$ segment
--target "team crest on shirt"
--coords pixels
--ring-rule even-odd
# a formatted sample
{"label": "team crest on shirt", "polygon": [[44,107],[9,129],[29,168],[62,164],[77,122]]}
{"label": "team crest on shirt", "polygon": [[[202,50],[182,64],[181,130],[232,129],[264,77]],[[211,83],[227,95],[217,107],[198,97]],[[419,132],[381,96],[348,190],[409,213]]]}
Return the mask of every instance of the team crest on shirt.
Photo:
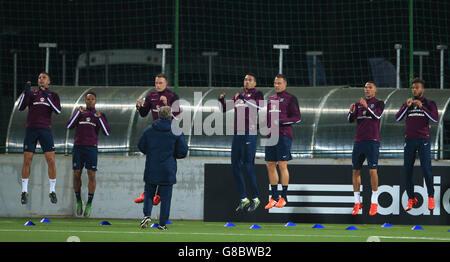
{"label": "team crest on shirt", "polygon": [[369,106],[373,109],[375,105],[373,104],[372,104]]}
{"label": "team crest on shirt", "polygon": [[284,98],[280,98],[280,100],[278,101],[283,102],[284,100]]}
{"label": "team crest on shirt", "polygon": [[40,99],[41,102],[44,102],[45,99],[42,97]]}
{"label": "team crest on shirt", "polygon": [[86,121],[90,122],[91,118],[89,116],[88,118],[87,116]]}

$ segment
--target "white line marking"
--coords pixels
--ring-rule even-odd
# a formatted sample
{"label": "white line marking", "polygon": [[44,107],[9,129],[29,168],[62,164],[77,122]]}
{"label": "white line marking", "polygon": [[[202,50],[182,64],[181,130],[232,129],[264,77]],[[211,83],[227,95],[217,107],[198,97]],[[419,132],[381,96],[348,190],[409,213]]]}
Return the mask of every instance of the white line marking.
{"label": "white line marking", "polygon": [[[331,235],[319,234],[315,235],[301,234],[257,234],[235,233],[210,233],[192,232],[188,233],[178,232],[169,232],[167,231],[162,234],[182,235],[202,235],[225,236],[263,236],[294,237],[319,237],[342,238],[364,238],[367,236],[361,235]],[[32,229],[28,230],[24,229],[23,230],[11,229],[2,229],[0,232],[38,232],[61,233],[84,233],[125,234],[161,234],[161,232],[157,231],[151,231],[143,229],[141,232],[137,231],[98,231],[76,230],[36,230]],[[421,237],[390,236],[376,236],[380,238],[391,239],[399,239],[422,240],[429,240],[450,241],[450,238]]]}

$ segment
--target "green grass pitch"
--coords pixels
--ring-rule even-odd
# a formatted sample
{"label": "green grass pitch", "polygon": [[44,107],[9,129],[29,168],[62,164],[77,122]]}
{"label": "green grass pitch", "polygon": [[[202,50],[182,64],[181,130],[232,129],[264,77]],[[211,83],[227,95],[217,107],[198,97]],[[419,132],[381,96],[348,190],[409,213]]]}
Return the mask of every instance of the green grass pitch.
{"label": "green grass pitch", "polygon": [[[323,224],[324,229],[312,229],[314,224],[298,223],[294,226],[287,226],[283,223],[257,223],[262,229],[250,229],[253,223],[234,223],[235,227],[223,227],[227,222],[211,222],[174,220],[167,231],[160,231],[155,228],[147,228],[143,229],[139,228],[140,219],[95,219],[73,218],[50,218],[51,223],[40,223],[40,218],[31,219],[35,226],[25,226],[26,218],[0,218],[0,242],[66,242],[70,236],[77,236],[81,242],[214,242],[366,242],[370,236],[381,242],[405,242],[409,241],[418,242],[450,242],[450,226],[422,225],[423,230],[412,230],[413,225],[395,225],[391,228],[384,228],[380,225],[370,224],[353,224],[358,230],[345,230],[352,225],[342,224]],[[110,221],[111,225],[99,225],[104,220]]]}

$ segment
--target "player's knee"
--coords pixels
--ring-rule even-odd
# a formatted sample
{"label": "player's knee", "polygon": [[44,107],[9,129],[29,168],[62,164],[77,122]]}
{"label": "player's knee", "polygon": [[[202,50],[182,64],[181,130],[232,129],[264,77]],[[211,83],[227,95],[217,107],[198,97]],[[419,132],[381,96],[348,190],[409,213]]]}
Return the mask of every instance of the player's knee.
{"label": "player's knee", "polygon": [[278,168],[279,166],[280,170],[284,170],[287,169],[288,164],[287,161],[279,161],[278,164]]}
{"label": "player's knee", "polygon": [[91,182],[95,182],[96,180],[95,171],[88,170],[88,180]]}
{"label": "player's knee", "polygon": [[372,175],[377,175],[377,169],[371,169],[370,168],[369,173],[372,177]]}
{"label": "player's knee", "polygon": [[352,171],[353,176],[360,176],[361,172],[361,170],[355,169],[353,169],[353,173]]}
{"label": "player's knee", "polygon": [[276,162],[266,162],[267,169],[268,168],[276,168]]}

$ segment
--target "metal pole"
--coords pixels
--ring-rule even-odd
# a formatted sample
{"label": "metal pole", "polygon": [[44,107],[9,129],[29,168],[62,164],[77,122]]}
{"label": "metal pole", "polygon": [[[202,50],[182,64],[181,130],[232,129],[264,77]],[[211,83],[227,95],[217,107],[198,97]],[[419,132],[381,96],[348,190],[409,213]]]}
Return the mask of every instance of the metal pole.
{"label": "metal pole", "polygon": [[444,50],[448,48],[447,47],[446,45],[437,45],[436,49],[440,50],[440,89],[444,89]]}
{"label": "metal pole", "polygon": [[423,78],[423,56],[429,56],[429,52],[427,51],[415,51],[414,50],[413,55],[419,56],[419,76],[422,80]]}
{"label": "metal pole", "polygon": [[165,71],[166,55],[166,49],[171,49],[172,47],[172,45],[170,44],[157,44],[156,47],[158,49],[162,49],[162,72],[164,75]]}
{"label": "metal pole", "polygon": [[66,82],[66,51],[62,50],[59,52],[62,56],[62,85],[65,86]]}
{"label": "metal pole", "polygon": [[175,25],[174,36],[174,61],[174,90],[178,95],[179,77],[179,27],[179,11],[180,9],[179,0],[175,0],[175,18],[174,27]]}
{"label": "metal pole", "polygon": [[10,51],[13,55],[13,70],[14,74],[13,79],[13,103],[14,103],[17,97],[17,53],[18,53],[16,49],[11,49]]}
{"label": "metal pole", "polygon": [[282,74],[283,60],[283,51],[281,50],[285,49],[289,49],[289,45],[283,44],[274,44],[273,47],[275,49],[279,49],[279,74]]}
{"label": "metal pole", "polygon": [[39,47],[44,48],[46,48],[46,53],[45,68],[45,72],[49,73],[49,66],[50,52],[50,48],[56,48],[57,46],[57,44],[55,43],[39,43]]}
{"label": "metal pole", "polygon": [[395,44],[394,48],[396,49],[396,57],[397,55],[396,62],[396,88],[399,89],[400,87],[400,51],[402,47],[402,45],[400,44]]}
{"label": "metal pole", "polygon": [[307,51],[306,54],[308,56],[313,56],[313,86],[316,86],[317,80],[317,56],[322,55],[323,55],[323,51]]}
{"label": "metal pole", "polygon": [[440,131],[439,129],[440,137],[440,158],[441,160],[444,159],[444,135],[443,131],[444,133],[443,123],[445,122],[441,121],[440,122],[440,127],[439,125]]}
{"label": "metal pole", "polygon": [[410,65],[409,72],[409,83],[410,85],[414,77],[414,66],[413,68],[414,62],[414,54],[413,56],[414,48],[414,36],[413,31],[414,27],[413,12],[413,4],[414,0],[410,0],[409,3],[409,67]]}
{"label": "metal pole", "polygon": [[208,87],[211,88],[212,86],[212,59],[213,57],[218,55],[218,52],[202,52],[202,56],[208,56]]}
{"label": "metal pole", "polygon": [[104,54],[105,58],[105,86],[108,87],[109,73],[109,55],[106,51]]}

